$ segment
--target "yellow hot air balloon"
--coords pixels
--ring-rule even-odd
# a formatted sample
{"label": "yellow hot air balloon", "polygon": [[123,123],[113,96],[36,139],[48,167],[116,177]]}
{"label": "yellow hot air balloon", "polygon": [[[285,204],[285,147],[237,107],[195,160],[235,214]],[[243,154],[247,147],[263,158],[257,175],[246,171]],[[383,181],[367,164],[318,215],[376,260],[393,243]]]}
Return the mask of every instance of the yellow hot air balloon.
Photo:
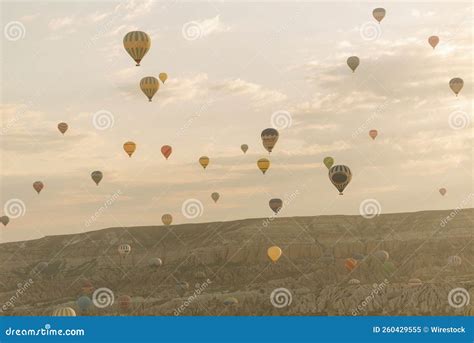
{"label": "yellow hot air balloon", "polygon": [[274,262],[277,262],[281,256],[282,255],[282,251],[280,247],[276,246],[271,246],[273,247],[268,248],[267,253],[268,257]]}
{"label": "yellow hot air balloon", "polygon": [[262,158],[258,160],[257,163],[258,168],[262,171],[263,175],[268,170],[270,166],[270,162],[269,160],[265,158]]}
{"label": "yellow hot air balloon", "polygon": [[136,149],[136,145],[135,143],[131,141],[128,141],[124,143],[123,148],[126,153],[131,157],[133,153],[134,153]]}
{"label": "yellow hot air balloon", "polygon": [[353,74],[359,65],[360,61],[358,57],[356,56],[352,56],[347,59],[347,64],[353,72]]}
{"label": "yellow hot air balloon", "polygon": [[151,43],[150,37],[144,32],[140,31],[133,31],[126,34],[123,39],[123,43],[124,47],[127,52],[135,61],[137,63],[136,66],[140,66],[141,61],[148,51],[150,49]]}
{"label": "yellow hot air balloon", "polygon": [[158,90],[159,88],[159,80],[152,76],[148,76],[143,78],[142,78],[140,82],[140,87],[142,91],[147,97],[149,100],[149,102],[151,102],[154,95]]}
{"label": "yellow hot air balloon", "polygon": [[209,157],[205,156],[203,156],[199,158],[199,162],[204,169],[208,166],[210,160]]}
{"label": "yellow hot air balloon", "polygon": [[164,225],[168,225],[167,226],[171,224],[173,219],[171,214],[164,214],[162,217],[162,221]]}
{"label": "yellow hot air balloon", "polygon": [[377,8],[373,10],[373,15],[376,20],[380,23],[385,16],[386,12],[387,11],[383,8]]}
{"label": "yellow hot air balloon", "polygon": [[449,85],[452,91],[458,96],[459,93],[463,87],[464,82],[463,81],[461,78],[454,78],[450,80]]}
{"label": "yellow hot air balloon", "polygon": [[334,159],[331,157],[325,157],[323,161],[324,165],[329,169],[331,168],[334,163]]}
{"label": "yellow hot air balloon", "polygon": [[167,73],[163,73],[165,72],[159,74],[159,78],[163,84],[164,84],[168,77]]}
{"label": "yellow hot air balloon", "polygon": [[76,312],[72,308],[68,307],[63,307],[65,308],[59,308],[54,310],[52,316],[76,316]]}
{"label": "yellow hot air balloon", "polygon": [[437,45],[438,45],[439,41],[439,37],[437,36],[430,36],[428,40],[429,44],[431,45],[434,50]]}

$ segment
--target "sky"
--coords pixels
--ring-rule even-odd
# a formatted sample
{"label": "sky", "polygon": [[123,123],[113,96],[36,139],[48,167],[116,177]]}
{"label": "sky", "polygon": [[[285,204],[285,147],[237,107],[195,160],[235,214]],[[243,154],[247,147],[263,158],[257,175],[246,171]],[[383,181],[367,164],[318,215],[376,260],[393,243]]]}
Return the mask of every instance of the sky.
{"label": "sky", "polygon": [[[262,2],[102,1],[2,2],[1,85],[1,180],[0,215],[10,215],[10,224],[0,228],[0,242],[40,238],[47,235],[68,234],[113,227],[160,225],[163,213],[172,213],[174,223],[209,222],[272,216],[268,200],[280,197],[285,203],[278,216],[310,216],[340,214],[366,214],[375,208],[375,214],[473,207],[472,64],[473,10],[471,2],[320,2]],[[122,46],[123,35],[132,30],[146,31],[152,39],[151,48],[138,68]],[[351,168],[353,178],[342,197],[332,185],[322,160],[326,155]],[[156,76],[165,71],[169,77],[150,103],[138,87],[141,77]],[[267,127],[275,127],[281,135],[271,155],[263,148],[259,134]],[[464,79],[464,87],[457,98],[447,85],[454,76]],[[272,162],[265,176],[259,171],[255,162],[264,156]],[[345,62],[350,55],[360,57],[360,66],[353,74]],[[123,142],[135,141],[138,149],[130,159],[123,150]],[[384,7],[387,14],[380,24],[372,16],[373,8]],[[171,157],[166,161],[159,150],[165,143],[174,147]],[[90,174],[99,169],[105,176],[98,187],[91,179]],[[430,35],[439,35],[440,44],[433,50],[427,41]],[[203,171],[197,160],[204,155],[211,157],[209,166]],[[38,179],[46,185],[38,196],[31,185]],[[70,125],[64,137],[57,129],[59,121]],[[372,141],[367,132],[377,128],[379,137]],[[213,191],[221,194],[217,204],[210,198]],[[244,155],[239,145],[248,143],[249,149]],[[447,188],[446,196],[441,196],[438,189]]]}

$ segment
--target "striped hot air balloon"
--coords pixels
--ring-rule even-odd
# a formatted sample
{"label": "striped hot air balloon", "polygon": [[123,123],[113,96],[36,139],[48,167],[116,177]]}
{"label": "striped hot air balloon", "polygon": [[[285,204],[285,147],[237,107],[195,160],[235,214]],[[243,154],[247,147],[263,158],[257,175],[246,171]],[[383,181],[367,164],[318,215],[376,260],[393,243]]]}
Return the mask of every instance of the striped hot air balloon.
{"label": "striped hot air balloon", "polygon": [[131,297],[127,295],[122,295],[117,298],[119,308],[123,310],[127,310],[130,309],[132,301]]}
{"label": "striped hot air balloon", "polygon": [[360,284],[360,280],[356,279],[350,279],[348,282],[349,285],[358,285]]}
{"label": "striped hot air balloon", "polygon": [[278,140],[279,136],[279,134],[277,130],[273,128],[268,128],[264,130],[263,130],[261,134],[262,143],[265,149],[270,153],[271,153],[274,147]]}
{"label": "striped hot air balloon", "polygon": [[118,248],[118,252],[122,258],[124,258],[130,254],[131,250],[131,246],[128,244],[120,244]]}
{"label": "striped hot air balloon", "polygon": [[170,225],[172,222],[173,218],[171,214],[164,214],[161,219],[162,219],[163,224],[166,225]]}
{"label": "striped hot air balloon", "polygon": [[262,171],[263,174],[265,174],[267,170],[268,170],[270,166],[270,162],[269,160],[265,158],[262,158],[258,160],[257,163],[258,168]]}
{"label": "striped hot air balloon", "polygon": [[140,62],[149,50],[151,45],[151,41],[149,36],[145,32],[139,31],[133,31],[126,34],[123,39],[123,43],[124,47],[127,52],[134,60],[137,63],[136,66],[140,66]]}
{"label": "striped hot air balloon", "polygon": [[59,308],[54,310],[52,316],[76,316],[76,314],[75,310],[70,307],[62,307],[64,308]]}
{"label": "striped hot air balloon", "polygon": [[159,83],[158,79],[152,76],[148,76],[143,78],[142,78],[140,82],[140,88],[145,95],[146,95],[149,100],[149,102],[151,102],[153,97],[155,94],[159,89]]}
{"label": "striped hot air balloon", "polygon": [[350,182],[352,178],[352,174],[350,168],[344,165],[336,165],[332,167],[331,167],[329,171],[329,176],[330,180],[334,186],[338,189],[340,193],[338,194],[343,195],[344,190]]}

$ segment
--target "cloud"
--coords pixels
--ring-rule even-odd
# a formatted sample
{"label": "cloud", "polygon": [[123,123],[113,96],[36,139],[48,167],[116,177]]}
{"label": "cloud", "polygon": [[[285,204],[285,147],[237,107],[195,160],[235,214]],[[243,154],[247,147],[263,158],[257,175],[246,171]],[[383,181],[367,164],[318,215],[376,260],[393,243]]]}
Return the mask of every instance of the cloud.
{"label": "cloud", "polygon": [[65,16],[67,17],[62,17],[51,19],[48,25],[49,28],[54,31],[66,28],[72,26],[74,23],[74,18],[69,16]]}
{"label": "cloud", "polygon": [[221,92],[225,94],[240,95],[246,95],[251,97],[251,98],[256,104],[261,105],[269,103],[279,102],[283,101],[287,99],[286,95],[278,91],[265,88],[262,85],[246,81],[239,78],[237,79],[232,79],[218,82],[211,86],[211,89],[215,91]]}
{"label": "cloud", "polygon": [[183,28],[183,32],[185,32],[187,27],[189,29],[193,27],[199,32],[199,36],[200,38],[208,36],[214,33],[228,32],[231,28],[223,24],[220,20],[220,14],[212,18],[206,19],[199,21],[192,21],[184,24]]}

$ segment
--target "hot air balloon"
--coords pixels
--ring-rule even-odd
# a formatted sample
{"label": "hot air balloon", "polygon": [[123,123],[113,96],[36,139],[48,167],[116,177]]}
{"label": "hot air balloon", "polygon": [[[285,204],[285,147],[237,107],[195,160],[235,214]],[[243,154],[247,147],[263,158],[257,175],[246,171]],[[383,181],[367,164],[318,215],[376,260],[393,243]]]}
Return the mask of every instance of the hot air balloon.
{"label": "hot air balloon", "polygon": [[268,170],[270,166],[270,162],[269,160],[265,158],[262,158],[258,160],[257,163],[258,168],[262,171],[263,175]]}
{"label": "hot air balloon", "polygon": [[91,306],[92,304],[92,303],[91,299],[87,296],[83,295],[84,296],[79,297],[77,301],[77,304],[81,312],[87,312]]}
{"label": "hot air balloon", "polygon": [[462,260],[461,257],[457,256],[458,255],[453,255],[448,258],[448,264],[451,266],[460,266],[462,264]]}
{"label": "hot air balloon", "polygon": [[162,221],[164,225],[169,225],[171,224],[173,219],[171,214],[164,214],[162,217]]}
{"label": "hot air balloon", "polygon": [[348,258],[347,260],[346,258],[344,265],[346,269],[350,272],[356,268],[358,264],[357,260],[356,260],[352,258]]}
{"label": "hot air balloon", "polygon": [[131,246],[128,244],[122,244],[118,246],[118,252],[122,258],[125,258],[130,254],[131,250]]}
{"label": "hot air balloon", "polygon": [[360,280],[356,279],[350,279],[348,282],[349,285],[358,285],[360,284]]}
{"label": "hot air balloon", "polygon": [[374,129],[369,131],[369,135],[374,141],[376,137],[377,137],[378,133],[378,131]]}
{"label": "hot air balloon", "polygon": [[136,143],[135,143],[131,141],[128,141],[124,143],[123,146],[124,151],[131,157],[134,152],[135,152],[136,148]]}
{"label": "hot air balloon", "polygon": [[421,280],[417,278],[413,278],[408,281],[408,286],[413,287],[417,287],[422,285],[423,284]]}
{"label": "hot air balloon", "polygon": [[183,281],[180,281],[176,283],[176,287],[175,288],[177,292],[180,297],[184,296],[185,293],[189,287],[189,285],[188,283]]}
{"label": "hot air balloon", "polygon": [[153,268],[157,268],[162,266],[162,264],[163,264],[161,259],[156,257],[154,258],[150,258],[148,262],[148,265]]}
{"label": "hot air balloon", "polygon": [[82,292],[85,294],[92,294],[94,291],[94,287],[90,280],[85,279],[87,280],[83,280],[82,287]]}
{"label": "hot air balloon", "polygon": [[223,302],[224,305],[229,306],[236,305],[238,304],[238,300],[234,297],[228,297],[230,298],[226,298]]}
{"label": "hot air balloon", "polygon": [[450,80],[449,85],[452,91],[458,96],[459,93],[463,87],[464,83],[462,79],[460,78],[454,78]]}
{"label": "hot air balloon", "polygon": [[132,301],[131,297],[127,295],[120,295],[117,300],[119,308],[122,310],[126,310],[130,309]]}
{"label": "hot air balloon", "polygon": [[443,197],[445,195],[447,191],[446,188],[441,188],[440,187],[439,192]]}
{"label": "hot air balloon", "polygon": [[172,151],[172,147],[168,145],[163,145],[161,148],[161,152],[166,159],[171,155]]}
{"label": "hot air balloon", "polygon": [[383,265],[384,270],[388,273],[391,274],[396,270],[395,266],[392,262],[388,261],[386,261]]}
{"label": "hot air balloon", "polygon": [[150,38],[145,32],[139,31],[133,31],[128,33],[124,36],[123,43],[124,47],[127,52],[135,61],[137,63],[136,66],[140,66],[140,62],[146,54],[150,48],[151,42]]}
{"label": "hot air balloon", "polygon": [[352,56],[347,59],[347,64],[349,67],[353,72],[353,74],[359,65],[360,61],[358,57],[356,56]]}
{"label": "hot air balloon", "polygon": [[147,76],[147,77],[142,78],[140,82],[140,87],[142,91],[147,97],[149,100],[149,102],[151,102],[154,95],[157,92],[159,88],[159,82],[156,78],[151,76]]}
{"label": "hot air balloon", "polygon": [[159,77],[160,81],[164,84],[168,77],[167,73],[163,73],[165,72],[161,73],[160,72]]}
{"label": "hot air balloon", "polygon": [[52,316],[76,316],[76,312],[72,308],[68,307],[62,307],[64,308],[59,308],[54,310]]}
{"label": "hot air balloon", "polygon": [[364,260],[365,256],[363,254],[359,253],[355,253],[351,256],[356,260],[359,261]]}
{"label": "hot air balloon", "polygon": [[217,202],[220,197],[219,193],[215,192],[214,191],[211,195],[211,197],[214,201],[216,204]]}
{"label": "hot air balloon", "polygon": [[383,8],[377,8],[373,10],[373,15],[376,20],[380,23],[385,16],[386,12],[387,11]]}
{"label": "hot air balloon", "polygon": [[439,41],[439,37],[437,36],[430,36],[428,39],[429,44],[431,45],[434,50],[437,45],[438,45]]}
{"label": "hot air balloon", "polygon": [[270,207],[276,215],[279,211],[280,211],[283,205],[283,201],[282,200],[277,198],[274,198],[269,201],[269,205]]}
{"label": "hot air balloon", "polygon": [[325,157],[323,161],[324,165],[329,169],[331,168],[334,163],[334,159],[331,157]]}
{"label": "hot air balloon", "polygon": [[2,216],[0,217],[0,221],[4,226],[8,226],[6,225],[8,224],[10,220],[8,216]]}
{"label": "hot air balloon", "polygon": [[62,122],[57,125],[59,126],[57,126],[59,131],[63,134],[68,130],[68,124],[63,122]]}
{"label": "hot air balloon", "polygon": [[282,251],[280,247],[276,246],[271,246],[273,247],[268,248],[267,253],[268,256],[274,263],[278,261],[282,254]]}
{"label": "hot air balloon", "polygon": [[331,167],[329,171],[329,176],[330,180],[334,186],[338,189],[340,193],[338,194],[343,195],[344,190],[350,182],[352,177],[351,171],[350,171],[349,167],[348,167],[344,165],[336,165],[332,167]]}
{"label": "hot air balloon", "polygon": [[209,157],[205,156],[203,156],[199,158],[199,162],[205,170],[208,165],[210,161]]}
{"label": "hot air balloon", "polygon": [[279,134],[277,130],[273,128],[268,128],[264,130],[263,130],[261,134],[261,137],[264,148],[271,154],[272,150],[277,142],[279,137]]}
{"label": "hot air balloon", "polygon": [[39,181],[37,181],[33,183],[33,187],[38,194],[39,194],[44,187],[44,186],[43,182]]}
{"label": "hot air balloon", "polygon": [[103,175],[101,171],[94,171],[91,173],[91,177],[92,179],[96,184],[98,186],[103,177]]}
{"label": "hot air balloon", "polygon": [[248,145],[246,144],[242,144],[241,146],[241,150],[245,153],[244,154],[246,153],[248,149]]}
{"label": "hot air balloon", "polygon": [[464,316],[474,316],[474,306],[466,306],[466,308],[464,312]]}
{"label": "hot air balloon", "polygon": [[374,257],[375,257],[382,262],[386,262],[389,258],[389,253],[387,251],[383,250],[380,250],[374,253]]}

